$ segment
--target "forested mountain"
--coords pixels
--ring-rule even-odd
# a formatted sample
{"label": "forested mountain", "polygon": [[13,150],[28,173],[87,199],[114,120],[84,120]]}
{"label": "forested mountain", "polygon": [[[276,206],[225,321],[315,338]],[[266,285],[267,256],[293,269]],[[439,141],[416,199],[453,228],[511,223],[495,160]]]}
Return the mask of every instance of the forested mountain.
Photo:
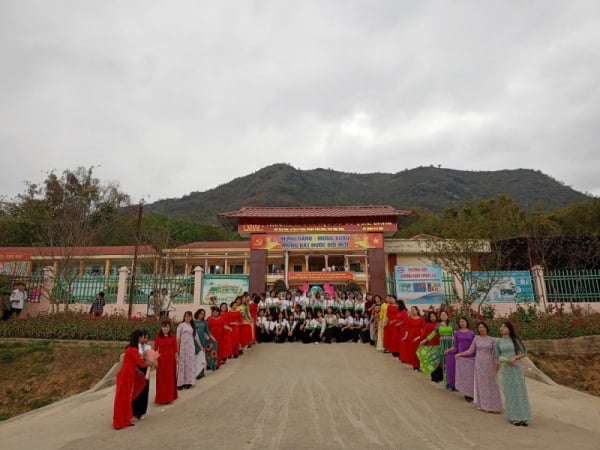
{"label": "forested mountain", "polygon": [[150,210],[171,217],[189,216],[208,224],[217,224],[217,213],[236,210],[243,206],[366,205],[388,204],[399,209],[419,209],[435,212],[470,201],[475,201],[505,194],[513,198],[521,207],[530,210],[540,205],[547,211],[592,199],[537,170],[524,169],[483,172],[457,170],[433,167],[420,167],[395,173],[376,173],[364,174],[340,172],[330,169],[298,170],[288,164],[274,164],[249,175],[235,179],[227,183],[204,192],[193,192],[179,199],[164,199],[146,206]]}

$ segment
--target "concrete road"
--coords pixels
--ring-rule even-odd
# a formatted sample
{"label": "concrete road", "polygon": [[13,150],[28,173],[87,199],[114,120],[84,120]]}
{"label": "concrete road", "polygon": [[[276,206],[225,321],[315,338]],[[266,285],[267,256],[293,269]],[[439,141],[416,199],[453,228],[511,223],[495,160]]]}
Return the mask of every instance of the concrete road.
{"label": "concrete road", "polygon": [[[179,400],[167,407],[150,406],[147,416],[133,427],[118,431],[111,428],[114,387],[78,395],[55,404],[0,423],[0,450],[94,449],[362,449],[532,449],[600,449],[600,399],[558,386],[549,386],[533,380],[527,380],[535,420],[526,428],[509,425],[505,416],[482,413],[456,393],[450,393],[389,355],[376,352],[372,346],[354,343],[309,345],[295,344],[263,344],[255,346],[240,358],[229,362],[217,372],[210,373],[191,390],[181,392]],[[153,400],[154,385],[150,393]]]}

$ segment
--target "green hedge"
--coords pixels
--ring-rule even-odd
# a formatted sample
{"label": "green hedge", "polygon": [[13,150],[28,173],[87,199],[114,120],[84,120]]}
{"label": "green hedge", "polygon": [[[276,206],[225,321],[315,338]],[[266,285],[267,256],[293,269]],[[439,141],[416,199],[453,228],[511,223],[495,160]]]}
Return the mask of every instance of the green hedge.
{"label": "green hedge", "polygon": [[108,315],[98,318],[86,313],[74,312],[60,312],[43,314],[5,322],[0,322],[0,337],[54,339],[95,340],[128,341],[132,331],[138,328],[143,328],[148,330],[151,337],[155,336],[160,328],[157,318],[144,318],[136,316],[129,318],[125,315],[121,314]]}
{"label": "green hedge", "polygon": [[[0,337],[54,339],[97,340],[110,340],[127,341],[132,331],[137,328],[146,328],[152,337],[158,333],[160,327],[156,318],[148,318],[137,316],[130,318],[123,314],[106,315],[98,319],[86,313],[74,312],[62,312],[51,314],[43,314],[0,323]],[[536,339],[558,339],[600,334],[600,313],[573,307],[568,313],[561,309],[550,313],[542,312],[534,305],[524,306],[518,305],[515,311],[507,317],[513,323],[518,334],[523,340]],[[472,328],[479,319],[485,321],[490,328],[490,335],[499,336],[499,326],[505,318],[476,316],[473,312],[469,313]],[[463,313],[459,311],[449,311],[453,322]]]}

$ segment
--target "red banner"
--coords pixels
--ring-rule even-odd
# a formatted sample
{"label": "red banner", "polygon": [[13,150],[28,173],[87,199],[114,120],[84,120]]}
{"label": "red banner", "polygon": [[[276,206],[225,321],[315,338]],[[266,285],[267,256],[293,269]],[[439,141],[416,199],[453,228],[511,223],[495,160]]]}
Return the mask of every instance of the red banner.
{"label": "red banner", "polygon": [[354,278],[354,272],[332,272],[324,271],[322,272],[288,272],[288,281],[295,281],[293,282],[302,281],[310,282],[319,281],[328,281],[332,282],[339,281],[348,281]]}
{"label": "red banner", "polygon": [[253,234],[251,237],[251,249],[282,250],[329,250],[383,248],[383,236],[379,233],[368,233],[364,234],[294,234],[290,235],[278,234]]}
{"label": "red banner", "polygon": [[0,261],[29,261],[30,259],[30,255],[29,253],[25,253],[21,252],[23,253],[0,253]]}
{"label": "red banner", "polygon": [[397,224],[392,222],[375,222],[371,223],[350,224],[320,225],[299,225],[277,224],[239,224],[238,229],[238,233],[310,233],[349,232],[393,232],[397,231]]}

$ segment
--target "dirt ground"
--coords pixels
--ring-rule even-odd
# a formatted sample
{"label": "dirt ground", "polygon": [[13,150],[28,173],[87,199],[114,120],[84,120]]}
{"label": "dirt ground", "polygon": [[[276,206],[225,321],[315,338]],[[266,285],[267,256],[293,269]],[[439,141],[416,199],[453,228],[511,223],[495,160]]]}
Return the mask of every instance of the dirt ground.
{"label": "dirt ground", "polygon": [[556,382],[564,386],[600,397],[600,354],[594,355],[548,356],[531,358],[535,365]]}
{"label": "dirt ground", "polygon": [[[0,397],[0,421],[46,405],[61,399],[86,390],[95,385],[117,361],[123,349],[123,343],[108,343],[62,342],[0,343],[0,392],[6,393]],[[584,356],[575,356],[566,357],[548,356],[532,358],[533,362],[552,379],[561,385],[600,397],[600,355]]]}
{"label": "dirt ground", "polygon": [[41,407],[90,388],[96,384],[118,360],[124,346],[122,343],[109,343],[22,341],[18,342],[0,342],[0,393],[0,421],[11,417]]}

